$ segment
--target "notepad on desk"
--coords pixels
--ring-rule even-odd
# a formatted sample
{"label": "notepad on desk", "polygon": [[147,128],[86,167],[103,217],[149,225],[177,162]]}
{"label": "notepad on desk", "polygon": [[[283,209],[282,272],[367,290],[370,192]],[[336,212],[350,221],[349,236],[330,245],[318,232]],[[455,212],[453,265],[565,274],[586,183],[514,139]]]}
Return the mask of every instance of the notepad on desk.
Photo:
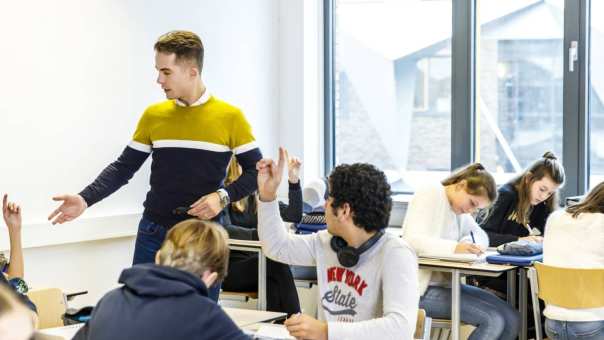
{"label": "notepad on desk", "polygon": [[445,261],[459,262],[468,263],[479,263],[486,262],[486,257],[497,253],[492,251],[488,251],[479,255],[468,253],[438,253],[432,252],[420,253],[420,258],[433,259]]}
{"label": "notepad on desk", "polygon": [[291,336],[285,326],[277,324],[268,324],[263,323],[258,330],[254,334],[255,338],[260,339],[283,339],[288,340],[293,339],[295,340],[295,338]]}

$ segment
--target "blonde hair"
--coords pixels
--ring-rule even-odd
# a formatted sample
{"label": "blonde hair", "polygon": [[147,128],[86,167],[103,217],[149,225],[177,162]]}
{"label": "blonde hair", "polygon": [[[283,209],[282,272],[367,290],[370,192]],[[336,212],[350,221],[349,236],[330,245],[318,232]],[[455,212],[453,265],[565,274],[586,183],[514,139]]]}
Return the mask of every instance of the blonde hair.
{"label": "blonde hair", "polygon": [[497,189],[495,181],[491,174],[487,171],[481,163],[473,163],[455,171],[455,172],[441,182],[443,186],[446,186],[458,183],[464,181],[466,182],[465,191],[471,195],[482,196],[488,198],[491,203],[497,198]]}
{"label": "blonde hair", "polygon": [[[531,164],[523,173],[512,180],[511,182],[518,194],[518,203],[514,212],[509,218],[523,225],[528,225],[532,209],[530,193],[531,185],[536,181],[540,180],[547,175],[555,184],[563,185],[565,178],[565,174],[563,166],[552,152],[548,151],[542,157]],[[558,193],[556,190],[545,202],[545,203],[550,212],[555,210],[558,204]]]}
{"label": "blonde hair", "polygon": [[218,273],[218,280],[222,280],[226,275],[228,267],[229,251],[227,239],[229,239],[223,227],[213,222],[194,219],[190,219],[179,223],[170,229],[159,251],[159,264],[177,268],[194,274],[200,276],[207,270]]}
{"label": "blonde hair", "polygon": [[[15,295],[15,293],[8,289],[8,287],[2,285],[0,288],[0,318],[4,317],[9,314],[14,313],[22,313],[26,314],[31,317],[33,329],[37,327],[37,319],[36,315],[29,310],[23,303],[19,301]],[[4,275],[1,272],[0,275]]]}
{"label": "blonde hair", "polygon": [[604,182],[601,182],[591,190],[585,198],[580,202],[567,208],[565,211],[572,215],[573,218],[577,218],[580,214],[585,213],[604,213]]}

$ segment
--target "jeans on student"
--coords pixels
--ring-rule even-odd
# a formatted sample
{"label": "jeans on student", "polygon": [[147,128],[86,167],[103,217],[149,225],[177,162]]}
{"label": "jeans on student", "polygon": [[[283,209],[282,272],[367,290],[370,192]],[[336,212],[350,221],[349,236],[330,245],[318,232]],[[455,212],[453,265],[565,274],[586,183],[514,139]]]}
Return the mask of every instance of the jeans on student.
{"label": "jeans on student", "polygon": [[[155,262],[155,257],[156,253],[160,248],[166,236],[168,229],[161,225],[155,223],[143,217],[139,224],[135,246],[133,261],[133,265],[145,263],[151,263]],[[216,282],[208,291],[209,298],[217,302],[221,284]]]}
{"label": "jeans on student", "polygon": [[[512,340],[516,338],[519,332],[520,318],[519,313],[508,304],[493,294],[482,289],[468,285],[461,285],[460,298],[460,318],[462,322],[476,326],[476,328],[469,337],[468,340]],[[425,309],[427,315],[433,318],[447,319],[451,318],[451,302],[452,293],[451,288],[440,287],[436,286],[429,286],[425,293],[420,299],[420,308]]]}
{"label": "jeans on student", "polygon": [[604,340],[604,321],[575,322],[546,319],[545,324],[545,330],[549,339],[556,340]]}

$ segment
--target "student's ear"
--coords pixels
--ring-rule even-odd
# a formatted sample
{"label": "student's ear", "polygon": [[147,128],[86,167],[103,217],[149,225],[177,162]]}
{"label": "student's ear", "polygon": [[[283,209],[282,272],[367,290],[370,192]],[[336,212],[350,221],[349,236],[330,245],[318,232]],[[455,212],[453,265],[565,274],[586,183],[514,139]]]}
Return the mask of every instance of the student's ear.
{"label": "student's ear", "polygon": [[200,74],[199,69],[195,66],[191,66],[189,69],[189,75],[193,78]]}
{"label": "student's ear", "polygon": [[337,210],[339,210],[338,218],[339,217],[342,222],[345,222],[347,219],[351,219],[352,217],[352,212],[349,203],[343,203],[341,207]]}
{"label": "student's ear", "polygon": [[210,272],[209,270],[205,270],[202,275],[201,278],[202,282],[203,281],[207,288],[210,288],[214,283],[217,279],[218,275],[216,272]]}
{"label": "student's ear", "polygon": [[533,173],[531,171],[527,171],[524,177],[524,178],[525,183],[523,184],[529,185],[533,178]]}
{"label": "student's ear", "polygon": [[159,264],[160,262],[160,258],[159,251],[157,251],[155,255],[155,264]]}
{"label": "student's ear", "polygon": [[456,191],[464,190],[465,191],[467,183],[467,179],[466,181],[465,179],[458,182],[455,187]]}

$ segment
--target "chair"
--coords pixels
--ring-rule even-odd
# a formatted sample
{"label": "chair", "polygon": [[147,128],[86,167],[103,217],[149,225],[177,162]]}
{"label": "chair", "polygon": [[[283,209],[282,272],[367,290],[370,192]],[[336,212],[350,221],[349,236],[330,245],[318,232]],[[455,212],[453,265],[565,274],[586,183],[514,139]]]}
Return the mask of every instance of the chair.
{"label": "chair", "polygon": [[418,312],[415,332],[414,337],[415,340],[430,340],[431,332],[431,327],[432,319],[426,316],[426,312],[422,309],[418,309]]}
{"label": "chair", "polygon": [[29,291],[27,295],[32,302],[36,305],[38,312],[38,329],[41,329],[55,327],[59,327],[64,325],[62,318],[67,309],[67,300],[61,289],[57,288],[48,288],[46,289],[34,289]]}
{"label": "chair", "polygon": [[242,292],[238,292],[221,290],[220,295],[220,299],[228,300],[233,301],[248,302],[250,298],[251,299],[258,299],[258,295],[257,291]]}
{"label": "chair", "polygon": [[600,308],[604,306],[604,269],[594,269],[564,268],[551,266],[536,262],[533,268],[529,268],[528,275],[530,282],[532,294],[531,295],[534,315],[537,340],[542,340],[540,311],[538,298],[542,300],[546,303],[569,309]]}

